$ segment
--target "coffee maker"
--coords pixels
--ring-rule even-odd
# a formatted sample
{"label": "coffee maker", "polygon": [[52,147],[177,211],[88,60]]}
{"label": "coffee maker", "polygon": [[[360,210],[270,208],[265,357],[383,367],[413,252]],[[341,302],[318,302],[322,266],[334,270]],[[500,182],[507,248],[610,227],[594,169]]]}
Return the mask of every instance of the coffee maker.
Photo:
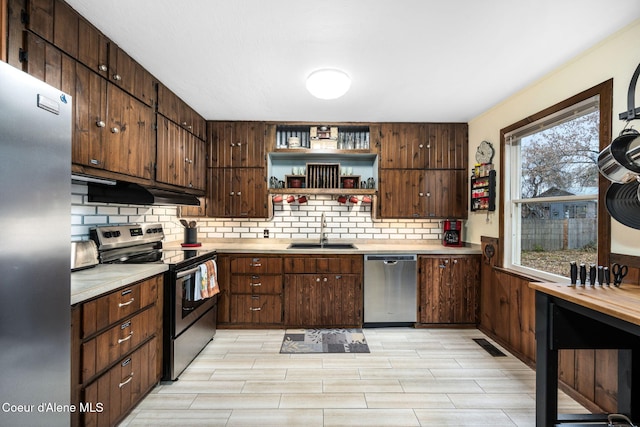
{"label": "coffee maker", "polygon": [[459,247],[463,246],[462,235],[462,220],[445,220],[443,224],[443,246],[448,246]]}

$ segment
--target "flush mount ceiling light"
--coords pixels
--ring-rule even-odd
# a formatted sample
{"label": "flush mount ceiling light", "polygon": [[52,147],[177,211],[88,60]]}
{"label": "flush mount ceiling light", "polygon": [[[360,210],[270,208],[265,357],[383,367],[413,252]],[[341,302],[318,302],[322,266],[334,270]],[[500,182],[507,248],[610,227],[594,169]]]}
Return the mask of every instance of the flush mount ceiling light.
{"label": "flush mount ceiling light", "polygon": [[321,69],[313,72],[308,76],[306,83],[307,90],[315,97],[328,100],[338,98],[342,96],[349,90],[351,83],[350,77],[343,71],[335,69]]}

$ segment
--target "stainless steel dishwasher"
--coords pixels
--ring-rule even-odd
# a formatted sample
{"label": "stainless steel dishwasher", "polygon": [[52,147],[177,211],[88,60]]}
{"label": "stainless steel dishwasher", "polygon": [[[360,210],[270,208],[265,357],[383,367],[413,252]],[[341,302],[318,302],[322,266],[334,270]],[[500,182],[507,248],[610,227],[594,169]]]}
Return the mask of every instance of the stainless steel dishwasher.
{"label": "stainless steel dishwasher", "polygon": [[396,326],[412,324],[417,321],[417,254],[390,254],[388,255],[365,255],[364,278],[364,326]]}

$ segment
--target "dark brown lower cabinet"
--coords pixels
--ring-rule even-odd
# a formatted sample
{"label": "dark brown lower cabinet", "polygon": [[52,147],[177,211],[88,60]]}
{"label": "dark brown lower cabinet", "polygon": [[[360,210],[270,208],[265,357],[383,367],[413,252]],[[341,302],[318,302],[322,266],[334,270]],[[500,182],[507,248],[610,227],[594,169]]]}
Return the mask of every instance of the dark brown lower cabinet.
{"label": "dark brown lower cabinet", "polygon": [[362,307],[361,276],[357,274],[285,274],[285,325],[292,327],[326,327],[341,326],[346,327],[350,326],[354,327],[361,326],[362,320]]}
{"label": "dark brown lower cabinet", "polygon": [[221,255],[218,261],[219,283],[221,283],[221,297],[219,301],[218,321],[222,324],[232,324],[237,326],[258,327],[280,327],[283,322],[283,290],[282,257],[256,255]]}
{"label": "dark brown lower cabinet", "polygon": [[163,275],[158,275],[85,302],[73,306],[71,330],[72,335],[71,364],[71,402],[78,409],[71,414],[71,426],[113,426],[122,420],[160,380],[162,373],[162,359]]}
{"label": "dark brown lower cabinet", "polygon": [[466,324],[475,325],[478,321],[480,274],[480,255],[470,255],[448,256],[444,255],[428,256],[422,255],[418,257],[419,267],[419,322],[426,324]]}

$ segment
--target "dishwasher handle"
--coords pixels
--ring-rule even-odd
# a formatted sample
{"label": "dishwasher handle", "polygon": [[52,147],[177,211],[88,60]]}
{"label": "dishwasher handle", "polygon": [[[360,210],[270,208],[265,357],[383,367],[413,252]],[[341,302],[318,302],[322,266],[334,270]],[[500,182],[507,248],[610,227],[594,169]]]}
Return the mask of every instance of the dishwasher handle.
{"label": "dishwasher handle", "polygon": [[365,261],[383,261],[387,264],[397,263],[399,261],[417,261],[417,255],[413,254],[402,254],[398,255],[394,254],[388,254],[386,255],[365,255]]}

